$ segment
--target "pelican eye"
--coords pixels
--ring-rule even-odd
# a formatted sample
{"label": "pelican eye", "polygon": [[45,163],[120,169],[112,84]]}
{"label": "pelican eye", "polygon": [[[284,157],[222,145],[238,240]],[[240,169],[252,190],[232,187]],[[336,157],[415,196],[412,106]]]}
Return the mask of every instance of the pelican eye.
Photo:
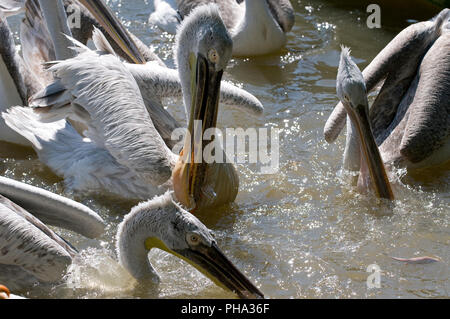
{"label": "pelican eye", "polygon": [[215,49],[211,49],[208,54],[208,56],[209,60],[213,63],[218,63],[219,59],[219,56],[216,50]]}
{"label": "pelican eye", "polygon": [[195,234],[189,234],[187,237],[187,241],[189,245],[196,246],[201,242],[201,239],[199,235]]}

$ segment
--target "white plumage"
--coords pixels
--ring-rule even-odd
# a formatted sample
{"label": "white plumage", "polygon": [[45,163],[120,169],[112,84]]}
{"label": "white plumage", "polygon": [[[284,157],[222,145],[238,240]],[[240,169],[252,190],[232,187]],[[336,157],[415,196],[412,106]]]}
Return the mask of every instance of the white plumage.
{"label": "white plumage", "polygon": [[[64,178],[68,189],[97,191],[106,189],[111,192],[125,197],[144,198],[162,193],[166,188],[158,188],[170,179],[171,169],[177,158],[167,147],[154,127],[142,100],[136,83],[131,75],[117,58],[111,55],[101,55],[87,49],[75,58],[57,63],[52,68],[58,78],[71,95],[72,104],[65,104],[56,110],[35,112],[31,109],[15,107],[3,114],[6,123],[29,140],[37,152],[41,160]],[[67,116],[83,122],[88,128],[83,138],[65,119],[50,123],[57,117],[63,118]]]}
{"label": "white plumage", "polygon": [[105,224],[102,218],[87,207],[71,200],[39,188],[6,178],[0,176],[0,282],[15,290],[30,286],[37,283],[51,283],[58,282],[62,277],[77,251],[45,225],[44,221],[50,225],[57,226],[77,232],[91,238],[99,237],[104,231]]}
{"label": "white plumage", "polygon": [[243,1],[229,0],[216,0],[212,1],[200,0],[153,0],[154,11],[149,18],[149,24],[157,26],[164,31],[175,34],[177,27],[184,18],[195,8],[204,4],[213,3],[217,4],[224,22],[232,37],[233,41],[233,55],[238,56],[246,56],[261,55],[275,52],[283,47],[286,42],[286,33],[291,30],[295,21],[293,8],[289,0],[247,0]]}

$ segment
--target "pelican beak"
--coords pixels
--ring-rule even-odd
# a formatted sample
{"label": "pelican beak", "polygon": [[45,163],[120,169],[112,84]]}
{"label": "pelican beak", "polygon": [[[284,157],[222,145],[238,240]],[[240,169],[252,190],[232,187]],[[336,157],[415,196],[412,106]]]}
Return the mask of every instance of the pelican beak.
{"label": "pelican beak", "polygon": [[350,117],[358,131],[360,137],[362,153],[367,163],[373,184],[378,197],[387,199],[394,200],[394,196],[391,187],[378,147],[372,133],[371,126],[368,114],[368,102],[365,104],[360,104],[355,107],[347,104],[350,102],[345,102],[344,105]]}
{"label": "pelican beak", "polygon": [[119,20],[109,7],[105,4],[103,0],[79,0],[80,3],[84,5],[117,44],[127,55],[134,64],[144,64],[146,61],[127,31]]}
{"label": "pelican beak", "polygon": [[246,299],[259,299],[264,298],[263,293],[243,274],[236,267],[222,252],[214,242],[210,247],[204,244],[200,244],[197,246],[192,248],[176,251],[175,254],[193,266],[219,286],[235,293],[241,298]]}
{"label": "pelican beak", "polygon": [[223,70],[217,71],[215,65],[207,60],[202,54],[195,55],[191,54],[190,61],[192,83],[191,92],[192,99],[188,129],[183,150],[181,154],[180,159],[174,170],[174,189],[177,199],[186,207],[191,210],[199,206],[202,195],[202,187],[205,181],[208,165],[203,156],[205,145],[203,143],[203,137],[206,130],[216,127],[220,92],[220,86],[223,73]]}
{"label": "pelican beak", "polygon": [[9,290],[6,286],[0,285],[0,299],[9,299],[10,295],[10,291]]}

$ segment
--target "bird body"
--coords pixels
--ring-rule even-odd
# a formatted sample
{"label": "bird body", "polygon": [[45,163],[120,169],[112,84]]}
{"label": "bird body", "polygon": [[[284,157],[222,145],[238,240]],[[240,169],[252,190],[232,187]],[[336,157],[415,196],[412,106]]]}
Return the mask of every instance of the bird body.
{"label": "bird body", "polygon": [[[172,153],[156,130],[139,92],[139,87],[132,75],[116,56],[102,52],[95,52],[74,41],[77,46],[78,55],[74,58],[47,64],[56,81],[46,89],[50,97],[55,97],[54,102],[60,101],[57,94],[65,95],[70,103],[58,103],[35,109],[14,106],[2,114],[7,124],[30,140],[41,159],[66,172],[70,166],[80,165],[70,172],[74,177],[109,167],[124,168],[147,185],[158,185],[172,178],[174,184],[178,179],[171,169],[183,158]],[[218,247],[210,231],[195,217],[183,209],[172,192],[166,192],[162,195],[138,205],[124,219],[117,232],[117,253],[120,263],[139,281],[158,281],[156,273],[149,262],[147,252],[154,248],[162,249],[188,262],[220,286],[236,293],[243,298],[262,298],[263,294],[228,260]],[[186,107],[191,124],[200,114],[205,114],[206,127],[215,126],[221,77],[231,55],[231,42],[215,7],[206,6],[196,9],[184,23],[185,31],[177,41],[182,42],[187,39],[196,39],[189,49],[189,60],[179,54],[178,65],[183,66],[196,59],[196,77],[189,76],[192,82],[181,76],[184,96],[186,91],[186,85],[192,89],[193,98]],[[76,252],[69,246],[65,248],[50,241],[49,248],[43,251],[33,250],[41,259],[51,254],[54,265],[52,278],[32,274],[40,281],[58,281]],[[186,187],[196,206],[205,198],[195,196],[204,191],[205,180],[208,181],[208,169],[221,173],[215,166],[200,166],[182,161],[183,167],[180,174],[189,177],[193,184]],[[11,212],[25,216],[24,212],[5,199],[4,208],[9,210],[0,225],[6,225],[8,232],[19,238],[23,237],[21,230],[36,225],[49,237],[54,238],[43,226],[36,222],[18,227],[11,226],[10,218],[14,218],[13,223],[25,223]],[[8,250],[0,248],[7,265],[1,269],[17,278],[17,268],[11,269],[9,262],[11,258],[33,258],[20,251],[20,246],[32,245],[40,233],[32,238],[25,237],[14,250],[8,249],[18,242],[7,237]],[[82,137],[66,120],[72,118],[83,123],[86,128]],[[106,39],[97,39],[97,46],[107,51],[112,50]],[[101,166],[90,167],[86,163],[96,156],[100,156]],[[213,176],[214,181],[220,180],[226,182],[224,176]],[[15,188],[5,182],[5,192]],[[23,268],[29,265],[25,262],[18,265]],[[34,196],[24,196],[29,200],[34,200]],[[130,182],[121,175],[122,182]],[[202,29],[212,33],[201,34]],[[222,167],[235,167],[218,163]],[[13,250],[17,256],[9,256]],[[147,191],[147,198],[153,196]],[[186,153],[192,150],[184,148]],[[27,235],[33,235],[30,230]]]}
{"label": "bird body", "polygon": [[[140,89],[131,72],[116,56],[102,52],[95,52],[75,41],[79,53],[76,58],[50,63],[50,69],[56,79],[37,100],[45,96],[45,103],[30,103],[36,107],[36,111],[31,111],[24,108],[13,108],[2,114],[8,125],[31,141],[41,160],[64,178],[67,187],[75,190],[94,191],[104,190],[123,196],[143,199],[164,193],[175,184],[182,185],[188,181],[177,179],[183,170],[187,169],[191,164],[176,167],[176,163],[180,161],[180,157],[171,152],[155,127],[140,93]],[[238,179],[234,166],[229,163],[212,163],[207,165],[200,164],[202,172],[200,176],[203,184],[201,191],[203,204],[215,206],[233,201],[237,194]],[[182,72],[188,62],[188,56],[179,56],[179,68],[182,92],[185,97],[186,112],[191,114],[190,90],[185,88],[191,87],[191,75],[189,71]],[[179,48],[186,47],[179,43],[199,42],[197,30],[205,22],[200,15],[193,21],[201,22],[185,28],[177,43]],[[63,121],[67,118],[82,123],[86,129],[82,136],[67,123]],[[107,39],[93,41],[101,47],[107,47]],[[214,113],[207,112],[206,121],[215,121]],[[190,200],[186,197],[181,197],[180,201],[189,207]],[[187,189],[175,187],[177,195],[184,193]],[[226,55],[218,68],[224,68],[228,59]],[[211,94],[216,94],[217,87],[211,87]],[[217,105],[206,106],[217,112]],[[213,23],[222,24],[221,19]],[[210,13],[205,11],[199,11],[206,15]],[[171,178],[175,172],[175,180]]]}
{"label": "bird body", "polygon": [[233,56],[244,56],[261,55],[276,52],[285,45],[286,39],[286,33],[292,29],[295,19],[292,6],[288,0],[272,1],[274,0],[249,0],[239,3],[235,0],[217,0],[213,1],[195,0],[177,0],[176,4],[172,1],[154,0],[154,6],[155,10],[149,18],[149,23],[157,25],[165,31],[173,34],[177,24],[195,8],[201,5],[213,2],[217,5],[221,13],[222,18],[232,37],[233,41]]}
{"label": "bird body", "polygon": [[[450,9],[445,9],[433,20],[415,24],[404,30],[385,47],[362,73],[367,91],[375,87],[377,83],[383,81],[382,87],[370,109],[370,124],[372,133],[379,148],[384,163],[392,170],[392,167],[414,169],[437,166],[450,161],[450,101],[448,88],[450,84]],[[351,171],[360,171],[360,142],[356,128],[349,117],[348,119],[346,148],[344,154],[344,168]],[[325,138],[331,143],[340,131],[348,113],[341,102],[336,106],[325,127]]]}
{"label": "bird body", "polygon": [[[8,107],[16,105],[23,105],[26,101],[30,92],[26,85],[26,78],[29,74],[24,66],[23,61],[19,54],[17,53],[14,40],[5,17],[0,10],[0,41],[2,45],[0,47],[0,111],[5,111]],[[12,143],[28,146],[29,142],[20,135],[12,130],[0,119],[0,135],[2,140]]]}
{"label": "bird body", "polygon": [[12,289],[16,290],[31,286],[37,283],[54,283],[60,280],[77,252],[74,248],[43,223],[56,226],[77,232],[91,238],[96,238],[104,232],[105,224],[102,218],[87,207],[71,200],[39,188],[6,178],[0,176],[0,281]]}
{"label": "bird body", "polygon": [[442,164],[450,160],[450,93],[448,89],[450,85],[450,30],[439,37],[433,45],[427,52],[420,65],[417,75],[405,96],[400,104],[395,118],[387,129],[391,134],[383,140],[384,136],[380,136],[380,149],[387,163],[393,163],[399,166],[405,165],[409,168],[417,168],[430,167]]}
{"label": "bird body", "polygon": [[[95,124],[103,125],[102,116],[97,122],[88,122],[91,126],[87,138],[81,135],[64,119],[65,115],[58,114],[57,121],[43,120],[41,116],[30,108],[20,107],[12,108],[3,114],[6,123],[19,132],[31,142],[41,161],[53,169],[56,173],[64,178],[66,189],[81,191],[100,192],[106,191],[127,198],[136,198],[143,199],[165,192],[165,188],[159,189],[159,185],[170,179],[171,168],[177,157],[170,152],[154,129],[142,103],[140,105],[142,117],[133,119],[116,116],[112,117],[108,106],[118,106],[113,99],[110,104],[102,104],[104,113],[94,113],[94,115],[105,115],[108,120],[116,119],[118,123],[108,122],[109,128],[126,129],[126,126],[136,124],[143,127],[135,130],[133,126],[125,131],[127,135],[127,143],[120,138],[114,139],[114,135],[117,131],[105,133],[112,134],[105,137],[103,129],[96,129]],[[93,59],[88,54],[88,59],[95,67],[97,73],[84,73],[87,77],[94,76],[98,85],[108,85],[108,82],[103,82],[104,77],[96,77],[101,70],[111,70],[100,67],[102,60]],[[134,149],[138,151],[129,158],[123,156],[119,149],[124,144],[128,150]],[[118,109],[127,114],[134,114],[125,108]],[[61,112],[70,111],[70,107],[66,105]],[[152,149],[158,141],[162,151],[158,148]],[[87,117],[85,109],[80,109],[81,114]],[[122,87],[125,82],[118,81]],[[99,100],[104,102],[107,96]],[[124,119],[129,119],[133,122],[128,122]],[[142,124],[149,124],[148,128]],[[151,137],[152,132],[157,135]],[[112,154],[119,154],[117,158]],[[51,112],[58,113],[57,109]],[[116,63],[112,66],[122,65]],[[143,149],[138,148],[143,145]]]}
{"label": "bird body", "polygon": [[[12,180],[0,177],[0,281],[14,291],[26,290],[36,285],[49,288],[62,282],[68,268],[78,251],[49,228],[39,219],[3,195],[10,194],[32,209],[37,214],[56,225],[75,231],[79,230],[90,237],[96,237],[103,233],[105,225],[100,216],[78,203],[38,188]],[[219,286],[236,293],[243,298],[259,298],[264,296],[221,252],[210,230],[173,200],[173,193],[167,193],[142,203],[132,209],[119,226],[116,237],[117,254],[119,262],[139,282],[159,282],[159,278],[148,259],[148,251],[155,248],[164,250],[184,260],[194,266]],[[7,287],[0,285],[0,299],[12,298]]]}
{"label": "bird body", "polygon": [[[52,231],[42,223],[27,212],[6,198],[0,195],[0,241],[1,245],[0,262],[0,280],[14,290],[40,282],[56,282],[60,280],[62,275],[70,264],[72,256],[76,253],[74,249],[69,246]],[[21,282],[15,282],[16,277]]]}

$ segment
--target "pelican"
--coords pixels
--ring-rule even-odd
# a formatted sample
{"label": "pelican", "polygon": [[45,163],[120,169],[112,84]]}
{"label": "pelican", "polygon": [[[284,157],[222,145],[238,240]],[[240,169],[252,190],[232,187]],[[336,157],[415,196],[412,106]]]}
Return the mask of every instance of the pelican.
{"label": "pelican", "polygon": [[[21,25],[21,40],[24,59],[16,52],[13,39],[6,20],[0,17],[0,31],[3,35],[2,57],[6,64],[1,71],[2,80],[0,84],[4,99],[0,106],[0,111],[6,111],[10,106],[21,105],[26,105],[29,98],[41,89],[53,81],[53,76],[42,67],[43,63],[57,59],[63,59],[74,56],[75,52],[67,48],[72,45],[63,34],[71,36],[71,30],[63,22],[67,19],[61,2],[57,1],[56,6],[45,0],[41,6],[37,0],[28,0],[25,4],[25,18]],[[176,128],[183,127],[162,107],[162,98],[167,97],[181,97],[182,93],[180,80],[176,70],[169,69],[160,64],[158,58],[146,64],[125,64],[137,81],[147,109],[156,128],[170,148],[174,147],[174,142],[171,138],[172,133]],[[94,27],[86,27],[94,23],[108,31],[117,45],[111,48],[111,53],[115,53],[119,48],[124,53],[120,56],[126,55],[128,61],[142,61],[142,51],[146,61],[151,58],[142,45],[138,44],[136,49],[134,42],[139,43],[132,34],[126,31],[115,16],[103,2],[96,0],[83,0],[84,4],[91,10],[100,21],[100,24],[85,9],[81,10],[82,29],[72,28],[73,33],[83,42],[87,42],[87,36],[92,37],[92,31]],[[263,112],[262,104],[251,94],[224,81],[220,94],[222,104],[240,108],[252,114],[259,115]],[[30,146],[29,142],[6,126],[4,122],[0,119],[0,138],[5,141],[22,145]],[[49,102],[41,98],[37,103],[42,105]],[[66,10],[72,2],[64,1]],[[51,18],[44,20],[44,15]],[[104,12],[109,13],[105,18]]]}
{"label": "pelican", "polygon": [[377,195],[382,198],[394,199],[393,194],[381,156],[372,133],[368,112],[369,108],[364,80],[362,75],[355,63],[351,60],[350,51],[347,47],[342,47],[341,57],[337,77],[337,95],[342,102],[346,110],[351,121],[352,131],[359,146],[363,157],[361,168],[362,173],[369,171]]}
{"label": "pelican", "polygon": [[[341,102],[334,110],[325,127],[325,137],[329,143],[336,138],[348,114],[347,141],[344,156],[344,169],[351,171],[362,171],[359,182],[360,186],[367,186],[369,182],[367,178],[367,168],[364,161],[360,161],[360,154],[371,157],[369,160],[378,162],[377,151],[381,158],[370,173],[372,179],[385,180],[379,182],[381,186],[376,188],[380,197],[393,198],[382,168],[381,161],[391,170],[395,167],[411,170],[445,164],[450,158],[450,102],[448,89],[450,82],[450,22],[450,9],[445,9],[433,20],[415,24],[404,30],[386,46],[370,64],[362,74],[351,59],[347,50],[343,50],[337,80],[338,95]],[[384,79],[383,85],[369,112],[365,107],[369,105],[364,95]],[[359,146],[367,142],[369,138],[376,142],[367,153]],[[369,120],[364,119],[366,112]],[[380,149],[375,151],[377,144]],[[356,114],[364,111],[364,114]]]}
{"label": "pelican", "polygon": [[45,224],[61,227],[75,232],[90,238],[96,238],[104,233],[105,223],[100,216],[84,205],[42,189],[0,176],[0,281],[16,291],[37,283],[50,283],[59,281],[77,252],[73,247],[49,228]]}
{"label": "pelican", "polygon": [[250,282],[228,259],[220,250],[210,230],[203,225],[197,218],[183,209],[178,203],[174,201],[172,193],[168,192],[161,196],[140,204],[132,209],[130,213],[124,217],[123,222],[119,225],[116,244],[118,258],[122,266],[129,271],[132,276],[140,281],[159,282],[159,277],[149,261],[147,255],[150,250],[155,248],[163,250],[189,263],[219,286],[236,293],[240,298],[264,298],[263,293]]}
{"label": "pelican", "polygon": [[[43,222],[78,232],[93,239],[103,233],[105,225],[101,217],[83,205],[47,191],[0,176],[0,281],[14,290],[25,290],[37,284],[51,285],[61,283],[69,265],[77,254],[77,250],[46,226]],[[153,248],[164,250],[189,263],[221,287],[236,293],[240,298],[262,298],[263,294],[246,278],[220,250],[210,230],[173,200],[171,192],[140,204],[132,209],[119,226],[116,241],[118,261],[138,282],[159,282],[159,278],[149,262],[147,254]],[[0,285],[0,297],[9,296],[9,290]],[[27,210],[34,211],[32,215]]]}
{"label": "pelican", "polygon": [[[33,0],[13,1],[15,5],[7,3],[13,0],[0,0],[0,11],[2,6],[12,9],[4,9],[13,14],[25,10],[26,15],[21,25],[21,39],[25,37],[28,41],[22,42],[22,46],[33,51],[32,43],[37,44],[37,49],[53,51],[65,47],[62,45],[55,47],[51,44],[46,48],[43,43],[47,43],[58,36],[55,32],[61,32],[68,34],[67,28],[69,28],[73,37],[85,45],[92,38],[92,34],[94,27],[100,29],[110,39],[108,34],[101,24],[94,18],[98,14],[94,10],[96,7],[95,3],[88,0],[75,1],[71,0],[56,1],[51,8],[48,6],[53,4],[47,1]],[[152,61],[156,62],[158,65],[165,66],[163,61],[135,35],[120,25],[119,32],[127,34],[131,39],[128,47],[111,42],[115,52],[124,59],[131,63],[136,62],[142,63]],[[71,17],[77,15],[76,19],[71,19],[69,24],[62,17]],[[41,22],[51,20],[50,24]],[[62,38],[58,41],[67,41]],[[61,14],[63,10],[66,15]],[[46,29],[49,24],[50,28]]]}
{"label": "pelican", "polygon": [[[162,162],[154,163],[155,172],[167,180],[171,175],[170,166],[178,157],[171,153],[154,128],[139,94],[137,83],[118,58],[105,52],[94,52],[74,41],[80,54],[75,58],[53,63],[52,69],[58,79],[71,81],[82,84],[84,78],[94,92],[79,96],[75,89],[65,92],[77,95],[72,106],[59,105],[60,108],[67,108],[90,125],[94,134],[96,120],[108,122],[115,119],[102,112],[95,103],[87,109],[81,109],[82,99],[98,102],[118,102],[119,106],[106,111],[115,111],[120,125],[116,133],[125,128],[128,120],[137,115],[131,124],[143,122],[137,129],[143,129],[138,132],[131,130],[127,133],[144,133],[143,139],[137,140],[138,145],[127,145],[127,141],[115,140],[113,127],[104,126],[109,130],[105,135],[113,138],[96,140],[92,134],[92,138],[80,136],[65,119],[50,123],[42,123],[31,108],[15,107],[3,114],[11,126],[19,127],[22,120],[28,129],[23,132],[38,151],[40,157],[48,159],[56,165],[60,164],[70,166],[74,183],[82,175],[88,176],[92,169],[91,179],[82,181],[90,186],[98,182],[98,177],[104,173],[114,177],[109,181],[115,181],[119,184],[129,182],[128,178],[139,180],[135,190],[148,198],[151,194],[147,183],[153,172],[145,169],[145,161],[152,163],[153,159],[162,158]],[[157,275],[149,263],[146,254],[150,249],[156,248],[165,250],[190,263],[218,285],[232,291],[245,298],[258,298],[264,296],[225,256],[219,249],[209,230],[176,202],[172,193],[166,192],[161,196],[137,206],[126,216],[117,233],[117,254],[120,262],[138,281],[157,280]],[[179,40],[184,42],[186,36],[195,36],[202,27],[208,30],[212,26],[212,30],[219,32],[219,38],[199,37],[195,43],[189,58],[193,68],[189,72],[200,85],[192,83],[192,87],[201,104],[193,102],[192,109],[205,115],[210,125],[215,125],[218,97],[222,72],[231,54],[231,41],[216,9],[212,7],[198,8],[198,13],[185,21],[186,35]],[[123,86],[112,85],[112,90],[106,92],[106,97],[115,90],[126,97],[130,95],[135,97],[127,107],[131,107],[131,112],[127,113],[125,108],[120,108],[120,100],[97,99],[94,93],[102,93],[101,81],[88,80],[89,70],[105,71],[109,68]],[[223,177],[222,169],[213,167],[212,172],[206,175],[204,169],[182,163],[181,173],[190,170],[185,176],[192,175],[192,194],[198,195],[199,179]],[[118,164],[128,156],[120,157],[121,149],[134,160],[138,160],[140,155],[150,155],[140,162],[136,161],[129,167]],[[94,41],[99,48],[106,48],[109,53],[112,49],[98,30]],[[202,96],[205,91],[201,84],[211,82],[215,84]],[[70,67],[74,67],[73,72],[81,71],[76,79],[70,78]],[[93,77],[100,79],[102,74],[94,73]],[[85,61],[85,65],[77,63],[77,59]],[[100,147],[92,141],[103,143]],[[223,165],[225,171],[231,165]],[[149,144],[140,144],[145,139]],[[65,71],[68,78],[61,76]],[[39,153],[39,147],[46,150]],[[130,147],[123,149],[122,144]],[[205,200],[201,198],[196,204]],[[194,77],[198,69],[199,75]],[[121,115],[129,116],[121,119]]]}
{"label": "pelican", "polygon": [[223,19],[226,26],[230,32],[233,42],[233,56],[251,56],[262,55],[276,52],[282,48],[286,42],[286,33],[292,29],[295,21],[294,10],[289,0],[247,0],[243,1],[229,0],[216,0],[212,1],[198,0],[154,0],[154,5],[155,11],[149,16],[149,23],[158,26],[165,31],[171,33],[175,33],[176,25],[195,8],[200,5],[213,2],[218,5]]}
{"label": "pelican", "polygon": [[[129,33],[123,31],[123,28],[120,22],[107,5],[101,0],[89,2],[82,0],[94,15],[96,19],[99,23],[110,36],[111,39],[129,55],[128,60],[132,60],[136,64],[125,64],[137,82],[144,100],[147,110],[157,130],[170,148],[174,146],[171,136],[172,132],[181,126],[162,107],[162,99],[166,97],[183,97],[182,83],[180,81],[178,70],[162,67],[153,63],[141,64],[139,61],[141,60],[139,50],[133,50],[133,38],[129,38]],[[238,88],[230,83],[223,81],[221,85],[220,96],[220,102],[221,104],[242,110],[252,115],[258,116],[263,113],[263,107],[260,101],[246,91]],[[45,105],[48,103],[45,91],[43,96],[35,95],[36,104]],[[106,44],[101,49],[115,55],[115,49]],[[188,121],[189,111],[185,112]],[[54,96],[55,87],[52,91],[52,96]],[[102,41],[97,41],[97,44],[101,45]]]}
{"label": "pelican", "polygon": [[[52,93],[57,92],[53,105],[40,106],[34,111],[28,108],[18,107],[10,109],[2,115],[8,125],[31,142],[41,160],[59,175],[64,177],[66,187],[74,190],[107,191],[126,197],[145,199],[164,192],[173,186],[177,200],[189,209],[221,205],[234,201],[238,190],[238,177],[234,166],[229,162],[207,164],[203,159],[200,163],[190,158],[200,150],[202,155],[206,145],[194,138],[196,121],[203,121],[202,132],[216,126],[221,76],[231,56],[232,42],[215,5],[198,7],[182,24],[176,40],[176,57],[186,111],[190,115],[188,129],[190,138],[186,138],[181,157],[172,153],[153,124],[133,76],[115,55],[92,51],[78,42],[79,55],[74,58],[53,63],[50,68],[58,82],[46,88],[51,100]],[[64,121],[66,117],[84,123],[88,129],[82,136]],[[94,42],[101,48],[109,46],[107,41],[98,30]]]}

